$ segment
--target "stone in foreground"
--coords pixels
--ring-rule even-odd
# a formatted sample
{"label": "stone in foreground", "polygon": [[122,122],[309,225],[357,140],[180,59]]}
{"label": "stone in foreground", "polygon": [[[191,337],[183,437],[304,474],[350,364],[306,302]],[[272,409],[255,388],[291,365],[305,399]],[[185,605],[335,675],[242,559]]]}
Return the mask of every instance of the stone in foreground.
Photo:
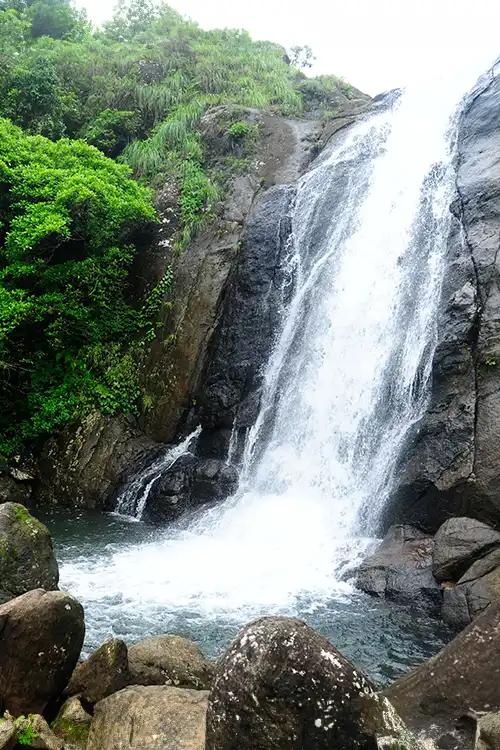
{"label": "stone in foreground", "polygon": [[463,517],[465,518],[452,518],[446,521],[439,529],[434,538],[433,565],[433,575],[439,581],[457,581],[477,559],[483,557],[495,548],[500,548],[500,533],[489,526],[477,520]]}
{"label": "stone in foreground", "polygon": [[46,527],[29,513],[22,504],[7,502],[0,505],[0,604],[36,588],[51,590],[57,589],[59,577],[58,567],[54,554],[50,535]]}
{"label": "stone in foreground", "polygon": [[68,699],[63,705],[55,721],[53,722],[52,729],[55,734],[63,740],[65,750],[86,750],[88,737],[92,718],[83,707],[79,698],[75,696]]}
{"label": "stone in foreground", "polygon": [[378,747],[388,747],[402,741],[408,750],[417,746],[388,701],[376,693],[372,684],[358,671],[322,636],[299,620],[279,617],[270,617],[256,620],[241,631],[227,652],[218,662],[214,684],[208,701],[206,750],[330,750],[335,747],[344,750],[374,750]]}
{"label": "stone in foreground", "polygon": [[179,687],[197,689],[209,689],[213,680],[213,667],[196,645],[187,639],[176,635],[161,635],[145,639],[129,647],[130,685],[168,685]]}
{"label": "stone in foreground", "polygon": [[94,750],[205,750],[205,721],[208,695],[206,691],[198,691],[162,686],[133,686],[118,692],[96,704],[87,746]]}
{"label": "stone in foreground", "polygon": [[412,729],[424,729],[432,725],[437,734],[455,729],[460,719],[471,712],[488,712],[500,710],[500,606],[491,606],[434,657],[391,685],[384,693]]}
{"label": "stone in foreground", "polygon": [[126,644],[117,638],[106,642],[85,661],[77,665],[65,693],[70,696],[79,694],[87,703],[94,704],[115,692],[119,691],[129,684],[128,657]]}
{"label": "stone in foreground", "polygon": [[402,604],[412,604],[434,608],[441,604],[441,596],[439,588],[432,574],[433,538],[408,525],[395,525],[390,528],[379,547],[363,562],[358,571],[356,582],[357,587],[371,595],[392,600]]}
{"label": "stone in foreground", "polygon": [[65,687],[77,662],[83,642],[85,629],[83,611],[78,601],[63,592],[46,592],[39,588],[0,606],[0,711],[8,710],[15,716],[32,713],[42,713],[49,702],[59,696]]}

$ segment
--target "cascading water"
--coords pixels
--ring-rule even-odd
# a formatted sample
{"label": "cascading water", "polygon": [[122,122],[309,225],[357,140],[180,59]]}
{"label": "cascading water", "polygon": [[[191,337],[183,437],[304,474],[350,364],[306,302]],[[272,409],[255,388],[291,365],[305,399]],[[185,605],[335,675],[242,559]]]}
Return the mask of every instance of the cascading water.
{"label": "cascading water", "polygon": [[[157,630],[166,630],[165,622],[200,623],[244,622],[257,613],[280,611],[304,614],[333,601],[349,601],[355,596],[345,577],[375,536],[377,520],[391,487],[394,469],[407,435],[424,410],[436,336],[436,320],[450,219],[449,207],[454,191],[453,153],[457,107],[464,89],[450,86],[403,93],[392,105],[371,114],[324,151],[320,159],[299,182],[291,216],[293,244],[288,259],[294,290],[264,376],[260,413],[246,440],[238,493],[223,504],[136,544],[108,544],[103,554],[68,558],[62,567],[63,583],[87,604],[88,614],[101,640],[115,623],[114,632],[132,636],[138,632],[136,612]],[[146,490],[162,467],[154,465],[140,486]],[[121,612],[123,629],[115,627]]]}

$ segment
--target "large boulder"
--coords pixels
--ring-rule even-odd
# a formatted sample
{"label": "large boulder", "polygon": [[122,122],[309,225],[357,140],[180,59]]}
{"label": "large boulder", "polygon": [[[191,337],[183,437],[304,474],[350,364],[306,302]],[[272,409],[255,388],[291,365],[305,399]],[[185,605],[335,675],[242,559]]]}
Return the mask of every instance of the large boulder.
{"label": "large boulder", "polygon": [[357,587],[369,594],[390,599],[399,603],[421,605],[434,607],[441,604],[440,590],[432,574],[432,558],[434,543],[433,538],[408,525],[397,525],[390,528],[381,544],[373,554],[363,561],[357,573],[356,582]]}
{"label": "large boulder", "polygon": [[405,741],[407,749],[415,746],[407,731],[388,702],[379,696],[367,678],[350,664],[326,639],[299,620],[280,617],[269,617],[254,621],[240,632],[226,653],[218,662],[214,684],[209,699],[206,750],[330,750],[336,748],[347,750],[375,750],[377,743]]}
{"label": "large boulder", "polygon": [[500,547],[500,532],[481,522],[474,519],[459,517],[447,520],[439,529],[434,538],[433,563],[432,568],[434,577],[439,581],[456,581],[461,577],[474,561],[496,548]]}
{"label": "large boulder", "polygon": [[66,685],[77,662],[83,642],[85,630],[83,608],[74,598],[62,592],[47,592],[41,589],[29,592],[0,606],[0,712],[7,709],[14,715],[43,712],[48,703],[59,696]]}
{"label": "large boulder", "polygon": [[213,668],[210,662],[206,660],[199,648],[193,643],[187,639],[176,635],[161,635],[148,638],[129,647],[128,655],[129,659],[130,685],[170,685],[183,688],[204,689],[209,689],[213,680]]}
{"label": "large boulder", "polygon": [[92,719],[91,715],[84,708],[79,697],[73,696],[64,703],[52,725],[52,730],[57,736],[63,740],[65,750],[86,750],[89,731]]}
{"label": "large boulder", "polygon": [[484,557],[476,561],[464,574],[455,586],[445,586],[442,613],[443,618],[447,623],[456,628],[463,628],[493,603],[500,603],[500,548],[494,550]]}
{"label": "large boulder", "polygon": [[33,589],[42,588],[49,590],[57,589],[59,577],[58,566],[53,550],[51,537],[46,527],[29,513],[22,504],[7,502],[0,505],[0,604]]}
{"label": "large boulder", "polygon": [[203,691],[196,691],[163,686],[133,686],[118,692],[96,704],[87,746],[93,750],[194,750],[205,750],[205,724],[207,704],[207,693]]}
{"label": "large boulder", "polygon": [[384,693],[409,726],[417,730],[433,728],[436,736],[456,728],[461,718],[473,711],[478,713],[500,710],[500,606],[491,606],[435,656],[395,682]]}
{"label": "large boulder", "polygon": [[120,690],[129,684],[129,676],[127,646],[124,642],[118,639],[113,639],[104,643],[86,660],[77,665],[64,694],[71,696],[78,695],[87,703],[94,704],[111,694]]}

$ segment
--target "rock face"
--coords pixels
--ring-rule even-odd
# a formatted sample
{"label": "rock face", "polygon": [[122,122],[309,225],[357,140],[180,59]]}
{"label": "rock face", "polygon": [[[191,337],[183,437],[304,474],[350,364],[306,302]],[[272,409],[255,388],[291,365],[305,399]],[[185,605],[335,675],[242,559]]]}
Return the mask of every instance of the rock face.
{"label": "rock face", "polygon": [[440,605],[441,601],[440,589],[432,574],[432,559],[434,544],[433,538],[410,526],[403,525],[391,527],[377,550],[363,562],[358,571],[356,581],[357,587],[369,594],[380,597],[384,597],[400,603],[434,607]]}
{"label": "rock face", "polygon": [[205,750],[205,722],[207,702],[207,693],[203,691],[195,691],[162,686],[137,686],[127,688],[105,699],[97,704],[91,726],[87,747],[95,750],[138,750]]}
{"label": "rock face", "polygon": [[188,453],[177,460],[153,485],[149,493],[146,508],[142,516],[143,520],[164,523],[173,521],[188,510],[223,499],[228,496],[236,489],[238,478],[236,470],[221,459],[201,459],[192,453]]}
{"label": "rock face", "polygon": [[500,709],[500,606],[491,606],[439,653],[434,657],[397,681],[386,690],[385,694],[409,726],[415,729],[427,728],[433,724],[437,734],[454,728],[461,717],[471,711],[495,711]]}
{"label": "rock face", "polygon": [[477,732],[474,750],[495,750],[500,747],[500,713],[489,713],[479,719],[477,726]]}
{"label": "rock face", "polygon": [[431,400],[427,413],[416,429],[413,441],[406,452],[400,468],[401,483],[387,509],[385,524],[400,522],[410,523],[433,532],[450,516],[466,516],[475,518],[500,528],[500,294],[499,289],[500,259],[498,255],[500,228],[500,71],[498,64],[491,74],[485,75],[468,97],[461,119],[458,136],[457,173],[457,197],[452,207],[454,218],[448,249],[439,320],[438,344],[433,363]]}
{"label": "rock face", "polygon": [[38,588],[0,606],[0,713],[7,709],[14,715],[43,712],[47,704],[61,694],[69,679],[78,659],[83,642],[85,628],[82,607],[74,598],[61,592],[46,592]]}
{"label": "rock face", "polygon": [[213,680],[213,667],[204,657],[199,648],[192,642],[182,637],[174,635],[161,635],[148,638],[129,647],[129,653],[130,685],[170,685],[183,688],[204,689],[210,688]]}
{"label": "rock face", "polygon": [[123,417],[108,417],[95,412],[73,429],[68,429],[47,442],[39,460],[39,485],[35,494],[38,502],[86,508],[103,508],[113,493],[116,486],[125,475],[129,475],[131,467],[138,467],[148,461],[160,451],[161,446],[145,436],[131,423]]}
{"label": "rock face", "polygon": [[432,570],[434,577],[439,581],[454,581],[459,579],[473,562],[495,548],[500,547],[500,534],[489,526],[473,519],[465,518],[452,518],[445,522],[439,529],[434,538],[434,544]]}
{"label": "rock face", "polygon": [[482,612],[493,604],[500,604],[500,549],[498,548],[474,563],[463,575],[455,586],[445,587],[442,613],[443,619],[449,624],[457,628],[463,628]]}
{"label": "rock face", "polygon": [[42,587],[48,590],[57,589],[59,577],[58,566],[54,554],[50,535],[46,527],[29,513],[23,505],[8,502],[0,505],[0,604],[30,590]]}
{"label": "rock face", "polygon": [[78,695],[87,703],[94,704],[111,694],[120,690],[130,684],[127,647],[123,640],[113,639],[103,644],[85,661],[77,665],[65,692],[69,696]]}
{"label": "rock face", "polygon": [[404,739],[407,747],[414,747],[403,726],[390,705],[377,695],[372,685],[324,638],[299,620],[275,617],[260,619],[244,628],[218,663],[214,685],[209,698],[206,750],[329,750],[336,748],[374,750],[381,737],[391,737],[393,744]]}

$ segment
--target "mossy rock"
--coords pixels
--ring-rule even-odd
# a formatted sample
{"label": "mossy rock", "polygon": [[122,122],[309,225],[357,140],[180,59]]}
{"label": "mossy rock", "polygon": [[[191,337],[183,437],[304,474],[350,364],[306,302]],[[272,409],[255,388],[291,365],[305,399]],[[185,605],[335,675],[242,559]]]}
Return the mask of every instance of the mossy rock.
{"label": "mossy rock", "polygon": [[8,600],[36,588],[51,590],[57,589],[59,575],[57,562],[54,555],[51,537],[46,527],[29,513],[22,504],[8,502],[0,505],[0,602]]}

